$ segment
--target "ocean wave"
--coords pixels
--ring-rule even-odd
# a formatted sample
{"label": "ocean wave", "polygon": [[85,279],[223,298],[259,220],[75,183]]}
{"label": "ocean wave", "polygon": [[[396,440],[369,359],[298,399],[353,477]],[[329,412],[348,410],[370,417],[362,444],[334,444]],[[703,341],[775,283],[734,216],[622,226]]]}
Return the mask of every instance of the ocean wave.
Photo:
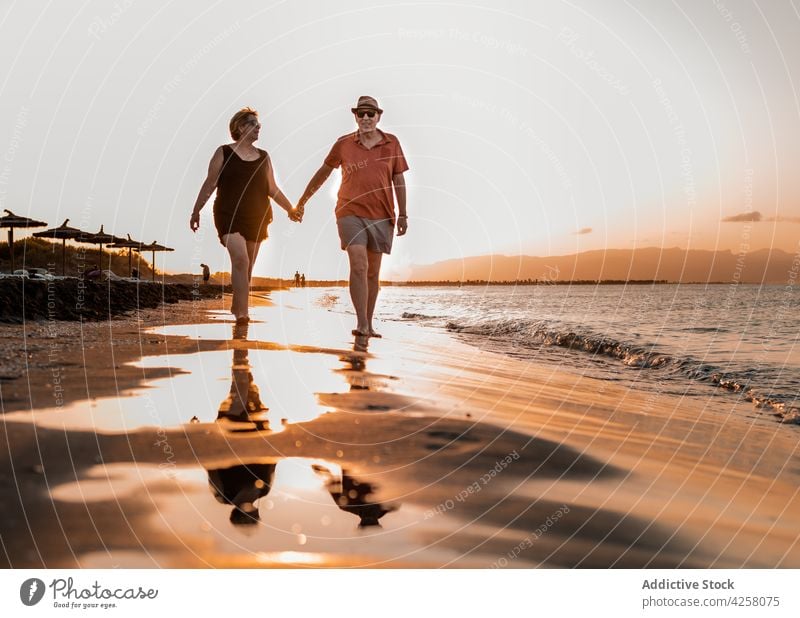
{"label": "ocean wave", "polygon": [[800,424],[800,407],[794,406],[771,395],[763,395],[757,388],[734,378],[727,377],[721,374],[713,374],[712,383],[719,387],[734,393],[739,393],[743,400],[753,403],[755,407],[768,410],[782,422],[792,424]]}
{"label": "ocean wave", "polygon": [[315,304],[324,308],[330,309],[336,305],[339,301],[340,296],[336,294],[326,293],[319,297],[315,302]]}
{"label": "ocean wave", "polygon": [[694,326],[690,327],[686,327],[681,329],[683,332],[700,333],[712,333],[725,332],[729,330],[720,326],[705,327]]}
{"label": "ocean wave", "polygon": [[800,407],[794,405],[796,398],[771,394],[763,395],[759,387],[751,383],[750,376],[726,374],[719,368],[688,356],[680,357],[657,351],[651,346],[630,343],[594,333],[545,321],[512,319],[491,319],[474,322],[464,321],[448,321],[446,327],[450,332],[510,342],[516,347],[538,348],[543,347],[555,347],[582,352],[620,362],[628,367],[644,370],[654,370],[668,378],[674,375],[705,383],[739,395],[743,400],[753,403],[756,407],[770,411],[784,423],[800,424]]}
{"label": "ocean wave", "polygon": [[641,346],[629,344],[606,337],[593,334],[583,334],[570,330],[556,330],[548,322],[503,319],[480,323],[461,323],[451,320],[445,327],[452,332],[499,338],[512,338],[515,344],[526,346],[545,345],[571,349],[621,360],[626,366],[641,368],[659,368],[675,363],[675,359],[669,355],[658,353]]}
{"label": "ocean wave", "polygon": [[420,313],[410,312],[403,312],[401,317],[404,319],[413,320],[429,320],[440,319],[440,316],[433,316]]}

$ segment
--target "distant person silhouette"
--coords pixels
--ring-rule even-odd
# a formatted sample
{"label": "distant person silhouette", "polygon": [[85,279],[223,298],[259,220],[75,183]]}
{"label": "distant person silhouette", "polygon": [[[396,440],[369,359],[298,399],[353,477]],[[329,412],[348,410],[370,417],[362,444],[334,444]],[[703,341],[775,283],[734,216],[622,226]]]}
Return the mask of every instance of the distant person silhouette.
{"label": "distant person silhouette", "polygon": [[131,273],[132,278],[137,279],[141,278],[140,277],[140,274],[138,268],[134,268],[136,267],[132,268]]}
{"label": "distant person silhouette", "polygon": [[101,278],[102,272],[97,264],[93,264],[87,272],[86,270],[84,277],[89,280],[98,280]]}
{"label": "distant person silhouette", "polygon": [[298,270],[295,274],[294,277],[295,287],[300,287],[301,276]]}
{"label": "distant person silhouette", "polygon": [[306,279],[305,274],[302,274],[300,278],[300,281],[301,287],[305,288],[306,286]]}
{"label": "distant person silhouette", "polygon": [[210,270],[209,266],[205,264],[201,264],[203,280],[204,284],[208,284],[208,283],[210,279]]}

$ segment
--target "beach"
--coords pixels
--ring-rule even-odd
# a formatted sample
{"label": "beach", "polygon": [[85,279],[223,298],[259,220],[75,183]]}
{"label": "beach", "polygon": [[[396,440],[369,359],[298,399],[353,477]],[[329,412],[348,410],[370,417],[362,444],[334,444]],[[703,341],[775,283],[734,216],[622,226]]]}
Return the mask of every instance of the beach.
{"label": "beach", "polygon": [[382,321],[380,339],[351,336],[352,316],[330,309],[346,288],[259,293],[247,332],[234,330],[224,299],[189,301],[102,323],[42,322],[7,326],[6,354],[23,349],[3,378],[2,564],[14,568],[67,567],[409,567],[520,568],[543,567],[628,568],[767,568],[800,566],[800,535],[791,515],[800,509],[797,427],[779,423],[769,410],[736,407],[735,414],[716,404],[729,393],[710,389],[707,397],[683,397],[668,389],[640,388],[573,372],[561,364],[503,354],[469,343],[443,329],[411,321]]}

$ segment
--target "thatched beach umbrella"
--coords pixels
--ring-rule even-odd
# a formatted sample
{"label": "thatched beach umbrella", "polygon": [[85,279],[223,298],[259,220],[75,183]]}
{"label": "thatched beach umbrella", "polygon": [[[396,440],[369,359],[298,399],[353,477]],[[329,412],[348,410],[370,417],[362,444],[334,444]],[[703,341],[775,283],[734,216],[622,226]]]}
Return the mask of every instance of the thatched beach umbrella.
{"label": "thatched beach umbrella", "polygon": [[103,224],[101,226],[99,233],[92,233],[84,232],[79,236],[74,239],[78,242],[93,244],[98,244],[101,264],[99,265],[102,269],[102,252],[104,244],[112,244],[126,240],[104,232]]}
{"label": "thatched beach umbrella", "polygon": [[128,277],[132,277],[132,250],[139,250],[145,244],[131,239],[130,234],[127,234],[127,240],[116,242],[114,244],[107,246],[110,248],[128,248],[129,273]]}
{"label": "thatched beach umbrella", "polygon": [[66,256],[65,245],[66,240],[73,240],[87,233],[79,229],[68,226],[69,219],[67,218],[61,226],[40,232],[33,233],[32,236],[39,238],[46,238],[55,240],[62,239],[62,276],[65,275]]}
{"label": "thatched beach umbrella", "polygon": [[152,269],[151,278],[154,282],[155,272],[155,252],[158,251],[162,252],[165,251],[174,251],[174,249],[161,245],[154,241],[153,243],[146,245],[142,245],[138,248],[134,248],[134,250],[139,252],[146,251],[152,251]]}
{"label": "thatched beach umbrella", "polygon": [[11,271],[15,271],[14,245],[13,232],[15,228],[23,228],[46,227],[48,223],[16,215],[6,208],[5,211],[7,215],[0,218],[0,228],[8,228],[8,240],[11,258]]}

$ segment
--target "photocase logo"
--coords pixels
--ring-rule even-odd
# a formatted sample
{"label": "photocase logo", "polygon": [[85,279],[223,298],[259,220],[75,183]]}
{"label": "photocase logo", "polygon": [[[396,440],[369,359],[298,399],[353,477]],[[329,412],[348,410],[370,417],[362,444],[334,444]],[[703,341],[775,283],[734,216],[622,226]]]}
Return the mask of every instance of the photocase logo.
{"label": "photocase logo", "polygon": [[24,581],[20,588],[20,598],[23,604],[27,606],[32,606],[37,604],[43,598],[45,591],[45,585],[43,581],[37,578],[31,578]]}

